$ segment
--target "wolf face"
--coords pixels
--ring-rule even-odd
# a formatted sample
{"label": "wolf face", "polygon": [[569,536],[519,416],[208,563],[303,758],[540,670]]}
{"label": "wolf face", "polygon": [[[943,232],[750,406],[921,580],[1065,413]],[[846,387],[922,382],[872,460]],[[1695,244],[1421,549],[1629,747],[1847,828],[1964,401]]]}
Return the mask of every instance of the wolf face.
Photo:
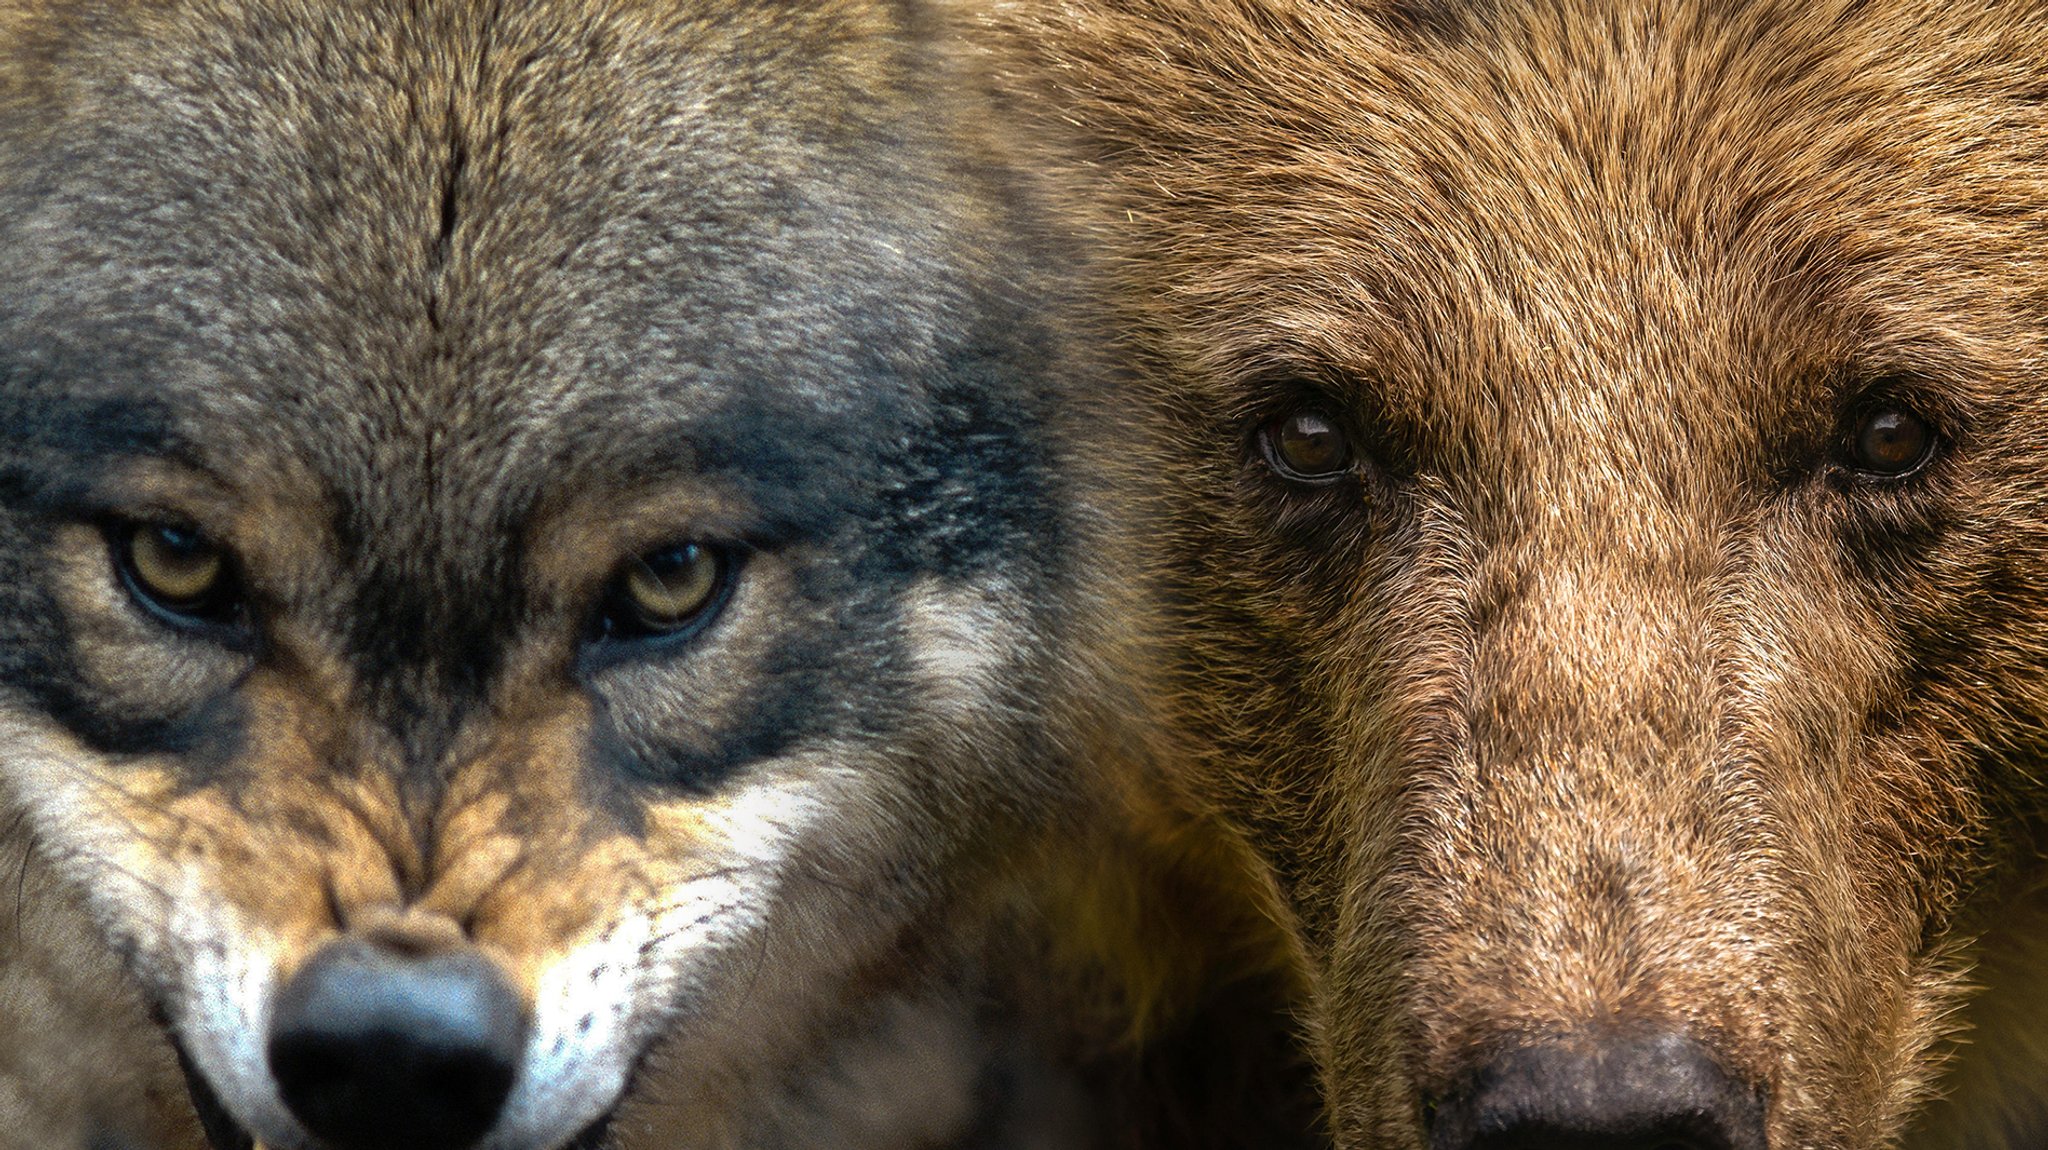
{"label": "wolf face", "polygon": [[915,11],[887,4],[313,4],[211,1],[164,5],[81,2],[0,10],[0,768],[45,857],[87,892],[96,918],[164,1014],[223,1143],[246,1133],[276,1150],[397,1145],[531,1150],[563,1144],[607,1115],[657,1031],[673,1032],[675,1062],[715,1072],[798,1046],[847,981],[898,962],[900,932],[962,877],[1004,824],[1050,816],[1053,753],[1041,728],[1076,668],[1059,638],[1088,595],[1070,571],[1090,532],[1064,482],[1054,398],[1068,383],[1030,220],[992,156],[929,90],[943,71]]}
{"label": "wolf face", "polygon": [[1157,466],[1187,484],[1164,547],[1182,611],[1181,718],[1206,749],[1185,775],[1199,801],[1230,816],[1284,891],[1313,989],[1311,1021],[1340,1144],[1363,1147],[1876,1147],[1896,1144],[1932,1092],[1969,982],[1989,984],[1952,1082],[1967,1105],[1927,1118],[1908,1144],[2035,1145],[2044,1138],[2039,900],[2011,901],[2039,879],[2040,765],[2048,728],[2048,507],[2043,507],[2048,214],[2041,7],[1934,4],[1235,3],[1228,0],[1064,0],[998,6],[1018,76],[1092,136],[1124,193],[1114,223],[1130,306],[1177,440]]}

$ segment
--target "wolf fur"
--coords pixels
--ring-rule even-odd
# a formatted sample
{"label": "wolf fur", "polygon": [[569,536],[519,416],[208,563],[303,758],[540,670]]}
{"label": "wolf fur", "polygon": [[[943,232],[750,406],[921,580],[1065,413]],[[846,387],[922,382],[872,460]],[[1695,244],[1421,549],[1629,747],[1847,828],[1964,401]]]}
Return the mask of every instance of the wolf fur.
{"label": "wolf fur", "polygon": [[[315,1146],[275,1084],[262,1043],[281,985],[341,936],[407,952],[481,954],[517,992],[530,1032],[489,1150],[541,1150],[611,1129],[623,1146],[1277,1145],[1312,1137],[1248,1103],[1293,1089],[1260,1040],[1283,1029],[1228,973],[1271,966],[1262,920],[1206,896],[1211,855],[1123,820],[1148,752],[1119,634],[1134,623],[1113,509],[1125,442],[1097,365],[1066,334],[1079,273],[1049,206],[944,50],[938,12],[893,1],[497,3],[61,0],[0,4],[0,752],[14,912],[0,938],[0,1142],[27,1147],[193,1146],[199,1135],[177,1084],[182,1057],[215,1145]],[[606,640],[593,627],[633,557],[687,541],[733,556],[725,602],[688,641]],[[198,533],[224,552],[238,592],[230,620],[199,628],[151,607],[121,564],[123,534],[159,523]]]}
{"label": "wolf fur", "polygon": [[[1000,0],[987,25],[1014,99],[1089,137],[1081,158],[1118,189],[1097,238],[1119,264],[1127,326],[1146,361],[1150,415],[1171,429],[1155,468],[1185,484],[1161,551],[1181,607],[1176,717],[1202,748],[1179,775],[1193,805],[1223,813],[1283,892],[1310,992],[1305,1011],[1340,1145],[1421,1147],[1434,1109],[1507,1051],[1639,1031],[1687,1035],[1764,1102],[1772,1148],[2015,1147],[2048,1144],[2048,924],[2039,890],[2048,706],[2048,273],[2048,11],[2038,3],[1497,0]],[[1325,486],[1288,482],[1262,453],[1263,428],[1304,409],[1330,415],[1357,447],[1352,466]],[[1923,416],[1938,440],[1930,462],[1908,476],[1868,476],[1849,459],[1860,419],[1889,406]]]}

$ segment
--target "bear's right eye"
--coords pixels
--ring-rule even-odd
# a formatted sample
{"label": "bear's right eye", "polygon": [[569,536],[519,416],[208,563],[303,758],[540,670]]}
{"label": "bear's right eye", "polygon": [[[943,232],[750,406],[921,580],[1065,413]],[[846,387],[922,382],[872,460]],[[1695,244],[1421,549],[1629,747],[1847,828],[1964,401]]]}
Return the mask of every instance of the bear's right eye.
{"label": "bear's right eye", "polygon": [[240,610],[241,600],[226,552],[195,529],[165,523],[130,523],[114,528],[109,535],[116,567],[131,596],[165,621],[183,625],[223,624],[234,621]]}
{"label": "bear's right eye", "polygon": [[1283,478],[1300,483],[1328,483],[1340,478],[1353,467],[1353,452],[1347,437],[1334,418],[1319,410],[1307,409],[1285,415],[1267,424],[1260,433],[1263,453],[1269,466]]}
{"label": "bear's right eye", "polygon": [[1892,478],[1908,475],[1920,469],[1933,455],[1937,437],[1929,423],[1917,414],[1897,407],[1886,407],[1874,411],[1863,417],[1854,430],[1848,446],[1852,464],[1857,470],[1869,475]]}

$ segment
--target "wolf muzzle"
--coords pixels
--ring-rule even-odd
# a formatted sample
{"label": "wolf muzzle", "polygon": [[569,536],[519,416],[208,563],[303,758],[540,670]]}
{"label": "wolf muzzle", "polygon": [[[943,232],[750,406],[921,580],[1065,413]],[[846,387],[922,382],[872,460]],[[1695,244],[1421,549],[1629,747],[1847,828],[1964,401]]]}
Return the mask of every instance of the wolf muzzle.
{"label": "wolf muzzle", "polygon": [[310,1133],[337,1150],[376,1150],[401,1145],[422,1150],[467,1150],[495,1125],[509,1095],[526,1041],[527,1025],[519,998],[491,961],[469,949],[422,955],[359,939],[343,939],[323,948],[282,987],[276,1002],[267,1042],[267,1057],[283,1101]]}

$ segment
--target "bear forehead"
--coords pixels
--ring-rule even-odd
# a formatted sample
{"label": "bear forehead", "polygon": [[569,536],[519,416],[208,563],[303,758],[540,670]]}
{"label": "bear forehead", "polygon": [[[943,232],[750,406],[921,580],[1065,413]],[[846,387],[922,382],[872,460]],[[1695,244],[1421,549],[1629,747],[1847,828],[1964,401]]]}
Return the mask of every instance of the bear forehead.
{"label": "bear forehead", "polygon": [[[1168,254],[1142,274],[1180,281],[1153,306],[1237,381],[1246,371],[1362,380],[1381,413],[1424,434],[1494,436],[1458,423],[1538,409],[1623,432],[1661,421],[1711,441],[1718,429],[1755,430],[1836,403],[1845,384],[1896,373],[1976,383],[2020,380],[2037,351],[2044,282],[2031,255],[2048,236],[2048,140],[2038,95],[2048,38],[2027,15],[1920,4],[1869,4],[1806,12],[1776,3],[1594,6],[1569,2],[1484,4],[1448,23],[1319,2],[1197,23],[1185,5],[1162,0],[1110,33],[1164,44],[1127,82],[1159,95],[1152,105],[1095,103],[1098,127],[1154,141],[1143,153],[1120,152],[1151,248]],[[1102,81],[1112,101],[1125,78]]]}

